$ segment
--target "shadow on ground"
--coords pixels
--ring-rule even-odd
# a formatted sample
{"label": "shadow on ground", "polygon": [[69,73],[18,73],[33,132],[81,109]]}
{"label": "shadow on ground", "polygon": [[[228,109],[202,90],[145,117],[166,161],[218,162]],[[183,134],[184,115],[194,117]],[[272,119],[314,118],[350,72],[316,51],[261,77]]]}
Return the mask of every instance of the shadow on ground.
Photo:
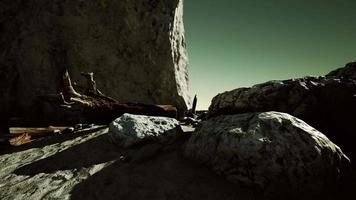
{"label": "shadow on ground", "polygon": [[61,143],[70,140],[83,136],[87,134],[95,132],[103,129],[106,127],[99,127],[97,128],[91,129],[78,132],[74,134],[67,134],[50,136],[41,138],[29,143],[16,147],[13,146],[8,148],[1,151],[0,152],[0,156],[5,154],[9,154],[28,150],[29,149],[36,148],[40,148],[49,145],[57,143]]}
{"label": "shadow on ground", "polygon": [[59,170],[74,170],[92,166],[98,164],[113,161],[113,163],[75,186],[71,192],[71,199],[123,199],[127,200],[134,199],[170,199],[174,200],[193,199],[260,199],[255,191],[251,191],[237,186],[228,182],[205,167],[189,161],[181,155],[181,147],[185,139],[169,146],[160,148],[156,155],[150,155],[148,160],[135,158],[142,157],[144,147],[132,149],[121,149],[109,143],[107,134],[104,134],[63,151],[52,156],[24,166],[13,172],[18,175],[28,175],[33,176],[40,173],[53,173]]}
{"label": "shadow on ground", "polygon": [[[188,138],[182,138],[175,143],[169,146],[162,146],[153,154],[147,154],[150,150],[152,144],[148,144],[132,149],[121,149],[111,144],[108,140],[107,134],[103,134],[49,157],[24,166],[13,172],[18,175],[28,175],[33,176],[40,173],[53,173],[59,170],[76,170],[107,162],[113,161],[113,163],[104,168],[100,171],[84,180],[75,186],[71,192],[71,199],[117,199],[134,200],[138,199],[191,200],[202,199],[206,200],[231,199],[245,200],[260,199],[268,199],[261,196],[261,191],[255,190],[249,190],[238,185],[233,184],[227,181],[222,177],[217,175],[206,167],[190,161],[185,158],[181,155],[181,147]],[[148,159],[136,159],[143,155],[149,155]],[[339,196],[345,196],[345,194],[336,194]],[[324,198],[327,199],[334,199],[334,197]],[[340,199],[351,199],[344,197]]]}
{"label": "shadow on ground", "polygon": [[162,152],[156,157],[146,162],[138,163],[132,162],[126,163],[116,162],[88,179],[78,184],[72,191],[72,199],[123,199],[127,200],[134,199],[158,199],[181,200],[212,199],[210,200],[225,199],[259,199],[255,193],[236,186],[230,183],[213,173],[205,167],[189,162],[182,157],[178,151],[171,149],[166,152]]}
{"label": "shadow on ground", "polygon": [[14,173],[18,175],[28,175],[32,176],[41,173],[53,173],[59,170],[70,170],[83,168],[115,160],[119,156],[118,152],[114,151],[115,147],[112,145],[108,144],[108,139],[106,135],[101,135],[97,137],[65,150],[47,158],[42,159],[29,164],[15,170]]}

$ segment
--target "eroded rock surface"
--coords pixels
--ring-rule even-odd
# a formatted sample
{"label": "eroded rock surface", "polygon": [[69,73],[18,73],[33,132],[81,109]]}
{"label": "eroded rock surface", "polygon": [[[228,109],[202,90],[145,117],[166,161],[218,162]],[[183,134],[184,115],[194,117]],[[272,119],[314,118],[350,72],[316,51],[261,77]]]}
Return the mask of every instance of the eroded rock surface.
{"label": "eroded rock surface", "polygon": [[315,197],[319,198],[335,191],[337,181],[349,166],[350,162],[343,152],[324,135],[304,122],[288,114],[275,112],[266,112],[264,113],[249,113],[237,115],[218,116],[203,122],[201,127],[193,135],[188,142],[184,151],[185,155],[194,160],[197,160],[209,166],[216,172],[225,176],[229,180],[233,182],[245,185],[249,187],[260,188],[268,196],[281,198],[286,195],[296,198],[303,197],[309,199]]}
{"label": "eroded rock surface", "polygon": [[174,141],[182,131],[177,120],[172,118],[164,117],[147,116],[141,115],[124,114],[120,117],[112,122],[109,129],[109,135],[114,143],[120,146],[125,147],[129,147],[134,145],[140,143],[147,141],[152,140],[162,143],[169,143]]}
{"label": "eroded rock surface", "polygon": [[337,69],[331,72],[326,75],[328,77],[335,77],[343,79],[351,79],[356,80],[356,62],[349,62],[345,67]]}
{"label": "eroded rock surface", "polygon": [[109,140],[108,129],[101,129],[95,131],[60,135],[33,142],[17,148],[10,149],[6,152],[0,151],[0,200],[24,199],[28,200],[49,199],[83,199],[87,200],[102,199],[121,199],[134,200],[138,199],[171,200],[195,200],[199,199],[212,200],[222,199],[231,200],[240,199],[238,200],[263,199],[260,194],[253,190],[235,186],[205,167],[198,165],[184,158],[181,154],[181,147],[186,139],[174,143],[163,148],[157,143],[144,144],[132,149],[121,148],[112,144]]}
{"label": "eroded rock surface", "polygon": [[[0,199],[8,200],[15,199],[70,199],[70,193],[74,186],[102,169],[106,166],[110,165],[113,159],[108,158],[114,155],[107,150],[111,147],[103,147],[103,150],[108,152],[107,156],[103,156],[101,162],[94,163],[86,159],[74,157],[81,155],[78,151],[74,153],[75,146],[83,144],[98,137],[102,137],[107,132],[106,128],[99,131],[85,135],[78,135],[78,137],[70,140],[52,143],[53,138],[48,140],[48,145],[40,145],[46,141],[36,143],[33,148],[26,149],[22,151],[21,150],[6,154],[0,156]],[[71,152],[70,148],[74,148],[71,155],[61,156],[64,152]],[[79,163],[92,163],[84,166],[76,168],[75,166],[79,166]],[[96,155],[91,155],[93,159]],[[55,159],[51,159],[54,155]],[[28,166],[35,165],[32,167]]]}
{"label": "eroded rock surface", "polygon": [[80,86],[86,85],[86,80],[80,76],[80,72],[94,72],[98,88],[105,94],[122,102],[137,102],[155,104],[171,104],[176,106],[181,110],[186,110],[188,80],[187,69],[187,57],[183,23],[183,0],[159,1],[155,0],[85,1],[79,0],[67,1],[5,0],[0,3],[0,85],[0,111],[3,115],[20,116],[24,114],[36,113],[31,117],[43,120],[57,116],[50,112],[49,108],[39,103],[36,96],[57,93],[64,67],[68,69],[73,81],[77,83],[74,87],[80,91]]}
{"label": "eroded rock surface", "polygon": [[355,63],[349,63],[346,67],[330,73],[327,77],[309,77],[280,81],[272,81],[256,85],[250,88],[240,88],[220,94],[213,98],[212,102],[209,109],[209,115],[214,116],[226,114],[237,114],[249,112],[256,112],[275,111],[287,113],[303,120],[325,134],[334,142],[340,146],[348,153],[352,154],[355,152],[353,143],[356,139],[356,125],[353,120],[356,119],[356,79],[352,79],[356,75]]}

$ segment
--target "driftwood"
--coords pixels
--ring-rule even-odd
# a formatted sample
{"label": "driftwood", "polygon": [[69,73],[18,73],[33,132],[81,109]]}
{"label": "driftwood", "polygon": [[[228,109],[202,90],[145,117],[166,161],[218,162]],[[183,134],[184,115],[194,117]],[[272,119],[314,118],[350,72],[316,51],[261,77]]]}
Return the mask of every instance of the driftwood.
{"label": "driftwood", "polygon": [[24,133],[26,133],[34,137],[40,137],[44,135],[53,134],[60,132],[68,128],[69,127],[58,127],[50,126],[48,127],[40,127],[42,128],[36,127],[10,127],[9,130],[11,136],[15,137],[20,135]]}
{"label": "driftwood", "polygon": [[29,143],[33,141],[33,137],[29,134],[28,133],[24,133],[24,134],[19,135],[15,137],[10,138],[9,141],[8,141],[11,146],[18,146]]}
{"label": "driftwood", "polygon": [[87,89],[84,94],[77,93],[73,87],[68,71],[66,69],[63,74],[62,81],[59,94],[43,96],[39,97],[43,100],[48,101],[55,105],[63,108],[81,118],[81,122],[86,123],[96,123],[105,124],[109,123],[118,117],[125,113],[155,116],[163,116],[175,118],[177,117],[177,108],[171,105],[154,105],[138,103],[122,103],[110,97],[106,96],[97,88],[93,73],[81,73],[87,80]]}
{"label": "driftwood", "polygon": [[19,146],[36,140],[44,137],[60,135],[68,134],[76,132],[76,133],[93,132],[107,127],[106,125],[102,126],[86,124],[77,124],[76,126],[72,127],[59,127],[55,126],[43,127],[11,127],[9,130],[9,134],[4,137],[2,137],[3,144],[8,144],[8,147],[13,146]]}
{"label": "driftwood", "polygon": [[65,133],[64,131],[68,128],[66,127],[54,127],[50,126],[50,127],[43,128],[25,127],[10,127],[8,132],[10,133],[2,135],[1,135],[0,139],[1,143],[0,146],[6,145],[7,147],[14,146],[18,146],[31,142],[36,139],[53,135]]}
{"label": "driftwood", "polygon": [[[163,116],[177,118],[177,109],[171,105],[154,105],[138,103],[122,103],[110,97],[104,95],[97,87],[93,73],[81,73],[87,80],[87,89],[85,90],[85,94],[81,94],[74,89],[70,76],[66,69],[63,73],[61,86],[58,94],[39,96],[41,100],[48,102],[55,107],[60,108],[59,111],[66,110],[62,113],[56,113],[62,118],[67,116],[62,116],[63,113],[69,114],[68,113],[78,121],[85,123],[107,124],[115,119],[125,113],[138,114],[154,116]],[[49,127],[43,128],[25,127],[27,128],[19,127],[18,128],[5,126],[0,126],[0,149],[5,149],[11,146],[19,146],[33,141],[39,138],[65,133],[66,127]],[[60,124],[60,122],[50,121],[51,124]],[[72,125],[76,123],[71,121]]]}

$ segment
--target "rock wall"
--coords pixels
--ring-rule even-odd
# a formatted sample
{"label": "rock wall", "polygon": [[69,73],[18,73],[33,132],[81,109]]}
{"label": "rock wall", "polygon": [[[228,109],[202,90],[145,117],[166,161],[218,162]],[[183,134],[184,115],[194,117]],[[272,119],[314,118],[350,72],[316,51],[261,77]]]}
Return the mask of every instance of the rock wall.
{"label": "rock wall", "polygon": [[62,0],[44,0],[40,1],[32,0],[2,0],[0,5],[0,111],[11,116],[34,113],[46,113],[46,108],[38,104],[37,95],[58,93],[59,82],[64,68],[68,68],[73,80],[78,84],[74,87],[80,91],[81,85],[85,85],[85,80],[81,77],[80,72],[94,72],[98,87],[105,94],[115,98],[122,102],[135,102],[176,105],[183,112],[187,107],[188,93],[187,56],[182,17],[183,9],[183,0],[138,0],[134,1],[126,0],[98,0],[94,1],[74,0],[70,1]]}

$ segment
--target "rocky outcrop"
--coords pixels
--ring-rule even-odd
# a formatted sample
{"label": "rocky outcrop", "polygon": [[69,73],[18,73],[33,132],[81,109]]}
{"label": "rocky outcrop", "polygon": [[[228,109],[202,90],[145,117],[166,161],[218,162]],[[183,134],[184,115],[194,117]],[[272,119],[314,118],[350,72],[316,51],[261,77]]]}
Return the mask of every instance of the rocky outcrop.
{"label": "rocky outcrop", "polygon": [[309,77],[280,81],[272,81],[256,85],[250,88],[241,88],[220,94],[213,98],[209,111],[209,116],[215,116],[223,114],[237,114],[249,112],[255,112],[276,111],[288,113],[307,122],[309,124],[325,134],[334,142],[342,147],[345,152],[350,153],[354,152],[354,146],[353,142],[356,138],[356,125],[353,120],[356,119],[356,79],[353,79],[355,71],[355,65],[351,63],[345,67],[329,74],[327,77]]}
{"label": "rocky outcrop", "polygon": [[24,199],[28,200],[49,199],[83,199],[87,200],[102,199],[117,199],[134,200],[138,199],[159,200],[197,200],[201,199],[208,200],[227,199],[252,200],[262,200],[259,193],[242,187],[237,187],[211,171],[184,158],[181,154],[181,147],[185,139],[166,146],[155,143],[144,144],[133,148],[126,149],[110,144],[108,136],[108,128],[97,130],[82,130],[69,134],[62,134],[29,143],[23,146],[14,149],[10,149],[6,152],[0,151],[0,200]]}
{"label": "rocky outcrop", "polygon": [[339,147],[334,144],[324,135],[304,122],[288,114],[275,112],[267,112],[263,113],[249,113],[238,115],[229,115],[212,118],[202,123],[201,127],[192,136],[186,145],[184,152],[187,157],[197,160],[209,166],[216,172],[223,175],[230,181],[250,187],[256,187],[261,188],[265,195],[275,198],[281,198],[286,195],[299,199],[298,197],[308,197],[307,199],[314,197],[320,198],[319,194],[326,196],[334,191],[336,183],[344,169],[347,169],[350,163],[349,159],[343,154]]}
{"label": "rocky outcrop", "polygon": [[356,62],[350,62],[352,63],[348,63],[345,67],[337,69],[327,74],[326,77],[334,77],[344,79],[351,79],[356,80]]}
{"label": "rocky outcrop", "polygon": [[177,120],[172,118],[148,116],[140,115],[124,114],[110,124],[109,135],[113,143],[125,148],[130,147],[134,145],[152,140],[162,143],[170,143],[174,141],[182,131]]}
{"label": "rocky outcrop", "polygon": [[181,112],[186,109],[188,80],[187,73],[187,56],[182,18],[183,10],[183,0],[160,1],[144,0],[131,1],[127,0],[119,1],[84,1],[80,0],[66,1],[5,0],[0,2],[0,111],[3,115],[20,116],[26,114],[36,113],[33,117],[39,118],[44,116],[48,118],[55,115],[49,114],[46,106],[38,104],[36,96],[48,94],[58,93],[59,84],[64,68],[68,68],[73,80],[78,84],[73,86],[80,91],[86,80],[81,77],[80,72],[94,72],[98,88],[105,94],[122,102],[136,102],[154,104],[172,104],[177,106]]}

